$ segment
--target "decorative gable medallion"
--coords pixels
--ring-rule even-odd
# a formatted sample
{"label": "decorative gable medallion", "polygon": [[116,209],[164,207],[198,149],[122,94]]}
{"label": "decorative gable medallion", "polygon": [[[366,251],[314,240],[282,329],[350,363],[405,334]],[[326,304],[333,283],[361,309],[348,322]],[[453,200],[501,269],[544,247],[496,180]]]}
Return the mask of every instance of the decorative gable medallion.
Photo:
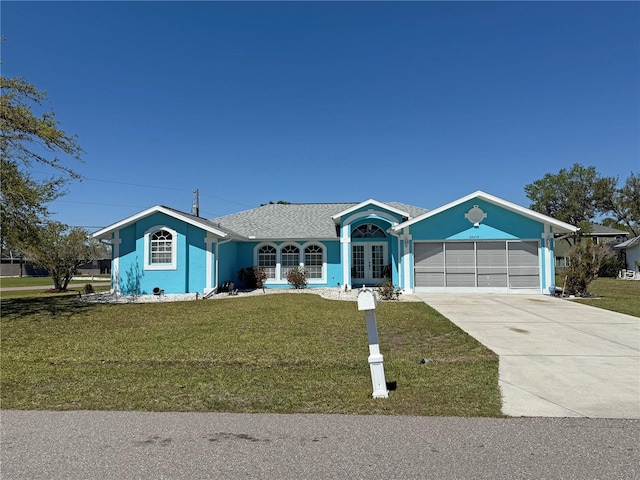
{"label": "decorative gable medallion", "polygon": [[472,223],[474,224],[474,227],[478,227],[481,222],[488,216],[478,205],[474,205],[464,216]]}

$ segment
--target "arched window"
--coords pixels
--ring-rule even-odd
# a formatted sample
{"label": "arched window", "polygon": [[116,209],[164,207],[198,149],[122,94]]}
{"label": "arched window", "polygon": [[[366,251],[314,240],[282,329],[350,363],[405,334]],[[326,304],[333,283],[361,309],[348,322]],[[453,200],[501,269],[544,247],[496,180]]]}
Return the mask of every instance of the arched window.
{"label": "arched window", "polygon": [[275,279],[276,275],[276,248],[270,245],[263,245],[258,251],[258,266],[263,268],[267,278],[270,279]]}
{"label": "arched window", "polygon": [[162,226],[156,226],[146,231],[144,237],[144,268],[150,270],[171,270],[177,268],[177,233],[169,228]]}
{"label": "arched window", "polygon": [[285,245],[281,250],[281,278],[286,279],[289,271],[296,267],[300,266],[300,251],[298,247],[293,245]]}
{"label": "arched window", "polygon": [[159,230],[151,235],[150,256],[150,264],[171,264],[172,262],[173,237],[171,233],[165,230]]}
{"label": "arched window", "polygon": [[386,238],[385,232],[379,227],[375,225],[371,224],[365,224],[358,227],[354,230],[352,234],[352,238]]}
{"label": "arched window", "polygon": [[304,267],[307,278],[314,279],[322,279],[323,255],[323,249],[318,245],[310,245],[305,248]]}

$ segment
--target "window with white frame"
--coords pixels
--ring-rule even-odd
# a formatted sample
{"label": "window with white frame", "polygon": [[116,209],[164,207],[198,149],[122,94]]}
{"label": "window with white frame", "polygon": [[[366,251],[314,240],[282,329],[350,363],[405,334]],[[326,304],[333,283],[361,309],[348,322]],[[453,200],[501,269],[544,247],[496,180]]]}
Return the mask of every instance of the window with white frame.
{"label": "window with white frame", "polygon": [[281,250],[281,278],[286,279],[289,272],[300,265],[300,250],[297,246],[291,245],[285,245]]}
{"label": "window with white frame", "polygon": [[165,230],[161,230],[154,233],[151,237],[151,245],[150,251],[151,255],[150,260],[150,264],[170,264],[172,260],[173,236],[171,233]]}
{"label": "window with white frame", "polygon": [[169,228],[161,226],[157,226],[150,229],[145,232],[144,239],[144,268],[148,270],[159,270],[176,269],[177,265],[177,233]]}
{"label": "window with white frame", "polygon": [[324,262],[322,247],[319,245],[310,245],[304,249],[304,269],[307,275],[307,278],[322,278],[322,265]]}
{"label": "window with white frame", "polygon": [[270,245],[263,245],[258,251],[258,266],[264,269],[265,274],[267,279],[276,279],[276,248]]}
{"label": "window with white frame", "polygon": [[307,278],[314,279],[318,279],[322,278],[323,256],[323,249],[318,245],[311,245],[305,248],[304,257],[304,267]]}

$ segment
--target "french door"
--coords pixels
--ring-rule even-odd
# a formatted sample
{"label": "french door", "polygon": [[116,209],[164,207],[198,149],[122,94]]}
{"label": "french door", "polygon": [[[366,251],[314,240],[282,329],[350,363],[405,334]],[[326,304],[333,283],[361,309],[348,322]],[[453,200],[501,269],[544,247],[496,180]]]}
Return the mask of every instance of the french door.
{"label": "french door", "polygon": [[369,242],[365,243],[352,243],[352,258],[351,283],[354,288],[359,288],[363,285],[371,286],[384,282],[384,269],[387,257],[387,247],[386,243],[374,243]]}

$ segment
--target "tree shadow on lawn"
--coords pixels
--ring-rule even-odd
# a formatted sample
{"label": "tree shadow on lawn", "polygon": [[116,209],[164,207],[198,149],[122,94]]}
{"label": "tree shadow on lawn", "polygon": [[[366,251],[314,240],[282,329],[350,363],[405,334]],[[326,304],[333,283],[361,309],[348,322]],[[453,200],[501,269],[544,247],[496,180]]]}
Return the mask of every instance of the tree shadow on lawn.
{"label": "tree shadow on lawn", "polygon": [[0,305],[1,316],[5,320],[18,320],[26,316],[39,315],[48,315],[54,317],[70,317],[77,314],[84,314],[90,309],[95,308],[96,305],[91,303],[78,301],[76,296],[58,296],[46,298],[36,298],[30,297],[1,300]]}

